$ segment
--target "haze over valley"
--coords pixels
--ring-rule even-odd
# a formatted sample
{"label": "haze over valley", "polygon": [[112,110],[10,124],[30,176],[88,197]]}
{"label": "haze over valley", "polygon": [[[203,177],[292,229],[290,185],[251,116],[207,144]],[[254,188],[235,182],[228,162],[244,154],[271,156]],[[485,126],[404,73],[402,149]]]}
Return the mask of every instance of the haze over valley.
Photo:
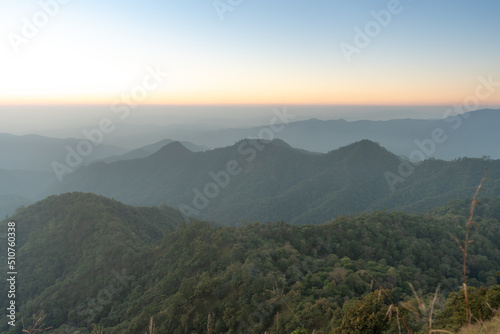
{"label": "haze over valley", "polygon": [[327,334],[500,333],[500,86],[499,2],[466,0],[272,1],[215,0],[205,1],[85,1],[41,0],[0,3],[0,266],[0,334]]}

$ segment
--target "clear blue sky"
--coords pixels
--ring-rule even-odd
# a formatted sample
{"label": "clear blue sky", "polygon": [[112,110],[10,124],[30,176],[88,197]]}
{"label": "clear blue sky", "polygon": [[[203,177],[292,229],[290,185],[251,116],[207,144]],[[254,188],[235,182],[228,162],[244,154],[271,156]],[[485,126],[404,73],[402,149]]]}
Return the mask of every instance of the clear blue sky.
{"label": "clear blue sky", "polygon": [[[391,15],[390,22],[372,37],[369,45],[360,48],[347,59],[341,48],[342,42],[355,46],[355,27],[365,30],[367,24],[374,19],[371,12],[387,9],[391,1],[275,0],[268,1],[244,0],[220,17],[211,0],[197,1],[139,1],[125,0],[119,1],[73,0],[59,6],[58,12],[40,27],[35,35],[21,41],[12,36],[23,36],[24,17],[32,22],[41,9],[39,1],[5,2],[0,3],[0,19],[1,25],[0,104],[44,103],[48,104],[95,103],[108,105],[143,81],[148,67],[168,70],[169,76],[140,103],[147,104],[278,104],[429,105],[458,103],[474,92],[479,76],[491,76],[500,82],[500,39],[500,1],[400,0],[399,13]],[[500,105],[500,92],[495,92],[489,99],[480,102],[485,105]]]}

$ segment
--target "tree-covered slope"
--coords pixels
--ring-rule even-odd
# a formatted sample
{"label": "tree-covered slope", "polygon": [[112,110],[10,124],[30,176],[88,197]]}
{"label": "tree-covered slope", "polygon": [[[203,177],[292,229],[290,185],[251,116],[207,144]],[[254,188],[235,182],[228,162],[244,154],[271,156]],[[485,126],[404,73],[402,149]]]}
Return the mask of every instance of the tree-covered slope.
{"label": "tree-covered slope", "polygon": [[[199,219],[211,220],[228,225],[237,226],[246,221],[271,221],[282,220],[295,224],[305,224],[323,222],[342,215],[385,209],[394,209],[414,213],[423,212],[447,203],[451,200],[470,196],[483,174],[486,162],[481,159],[462,159],[450,162],[438,160],[428,160],[412,167],[411,174],[405,168],[401,177],[401,159],[371,141],[364,140],[325,154],[312,154],[294,149],[280,140],[271,141],[243,140],[232,146],[194,154],[179,143],[171,143],[147,158],[108,164],[103,163],[93,164],[65,177],[65,181],[55,189],[54,193],[77,191],[91,192],[114,198],[131,205],[160,205],[165,204],[183,209],[187,213]],[[500,195],[500,161],[489,161],[490,177],[487,195],[494,196]]]}
{"label": "tree-covered slope", "polygon": [[[398,212],[377,212],[348,217],[340,217],[328,223],[316,225],[291,225],[281,222],[269,224],[246,224],[239,228],[217,227],[196,220],[187,226],[178,211],[166,208],[133,208],[106,198],[89,194],[75,193],[50,197],[17,213],[9,220],[17,223],[18,291],[19,317],[27,318],[43,309],[47,314],[46,323],[53,327],[53,333],[64,333],[70,329],[84,331],[94,323],[113,333],[144,333],[152,316],[159,333],[207,333],[208,328],[214,333],[276,333],[276,322],[281,333],[290,333],[298,327],[329,332],[335,329],[349,307],[343,308],[344,303],[362,296],[377,288],[389,289],[396,300],[408,300],[412,295],[409,282],[423,294],[432,293],[439,284],[444,294],[458,290],[461,283],[461,253],[452,236],[463,240],[468,202],[454,202],[429,214],[411,215]],[[500,267],[500,198],[484,199],[476,217],[478,231],[472,233],[468,267],[469,285],[475,286],[499,284],[497,273]],[[7,221],[3,221],[0,228],[4,229]]]}
{"label": "tree-covered slope", "polygon": [[[175,141],[167,138],[156,143],[144,146],[130,151],[122,155],[112,156],[102,160],[105,162],[110,163],[118,161],[131,160],[135,159],[144,158],[153,154],[159,150],[166,145]],[[199,152],[203,151],[208,150],[208,147],[197,145],[190,142],[183,141],[179,142],[184,146],[190,150],[194,152]]]}
{"label": "tree-covered slope", "polygon": [[[132,268],[140,269],[149,251],[148,247],[177,226],[183,217],[175,210],[129,207],[113,200],[91,194],[75,193],[51,197],[21,210],[15,215],[1,224],[2,231],[7,231],[7,221],[15,221],[17,286],[16,301],[23,312],[31,313],[40,309],[51,310],[47,320],[53,323],[64,323],[76,315],[88,296],[97,295],[102,284],[108,284],[122,275],[122,271]],[[7,245],[2,241],[2,264],[6,263]],[[7,295],[6,286],[2,284],[2,295]],[[2,306],[6,306],[7,299],[2,299]],[[7,268],[2,265],[7,273]]]}

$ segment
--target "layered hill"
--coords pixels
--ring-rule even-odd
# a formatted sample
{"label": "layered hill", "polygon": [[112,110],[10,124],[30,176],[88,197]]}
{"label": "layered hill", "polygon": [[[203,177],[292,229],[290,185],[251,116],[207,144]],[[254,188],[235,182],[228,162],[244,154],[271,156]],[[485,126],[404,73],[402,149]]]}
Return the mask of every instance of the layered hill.
{"label": "layered hill", "polygon": [[[82,139],[70,138],[63,139],[46,137],[37,135],[29,135],[19,136],[8,134],[0,134],[0,152],[2,152],[0,159],[0,168],[12,170],[41,171],[48,171],[53,172],[52,162],[56,161],[64,164],[66,157],[71,150],[77,152]],[[83,164],[93,161],[100,160],[110,156],[126,153],[129,150],[119,147],[100,143],[95,145],[91,143],[91,154],[84,154],[80,155]],[[87,146],[80,150],[88,150]]]}
{"label": "layered hill", "polygon": [[[52,138],[35,135],[18,136],[6,134],[0,134],[0,218],[13,214],[18,207],[36,202],[48,195],[48,189],[53,189],[64,175],[58,176],[54,167],[54,163],[65,172],[69,169],[74,171],[75,165],[67,166],[68,155],[71,163],[78,162],[76,168],[95,161],[105,161],[109,162],[142,158],[149,156],[173,141],[168,139],[130,151],[122,148],[102,143],[93,144],[89,141],[91,150],[87,153],[89,146],[81,146],[82,139],[67,138],[69,139]],[[187,142],[183,142],[183,145],[194,151],[202,151],[207,148]],[[79,150],[84,152],[86,154],[78,154]]]}
{"label": "layered hill", "polygon": [[31,204],[43,198],[42,194],[52,187],[56,184],[56,179],[53,173],[46,171],[35,171],[13,170],[0,169],[0,217],[3,218],[14,213],[17,208]]}
{"label": "layered hill", "polygon": [[[175,141],[170,139],[169,139],[165,139],[156,143],[144,146],[140,148],[132,150],[124,154],[110,157],[102,160],[107,163],[125,160],[131,160],[135,159],[144,158],[155,153],[156,152],[166,145]],[[208,150],[208,147],[197,145],[190,142],[183,141],[179,142],[185,147],[194,152],[199,152]]]}
{"label": "layered hill", "polygon": [[[68,311],[85,318],[89,315],[78,313],[77,306],[81,306],[85,296],[97,296],[103,285],[114,283],[118,289],[127,277],[127,270],[146,270],[142,264],[149,253],[151,247],[166,234],[174,230],[182,222],[182,217],[178,211],[167,208],[138,208],[126,206],[116,201],[92,194],[75,193],[58,196],[53,196],[19,211],[19,213],[1,223],[2,231],[7,231],[7,221],[15,222],[16,270],[19,274],[16,284],[16,301],[18,306],[28,314],[42,309],[50,312],[51,321],[64,323],[68,318]],[[7,244],[2,241],[2,263],[6,263]],[[2,295],[7,295],[6,286],[2,285]],[[2,298],[2,306],[8,300]]]}
{"label": "layered hill", "polygon": [[[418,215],[377,212],[347,218],[343,217],[325,224],[300,226],[283,223],[267,224],[248,224],[239,228],[217,228],[195,220],[189,225],[183,224],[181,214],[174,209],[134,208],[106,198],[90,194],[73,193],[50,197],[20,211],[9,220],[16,223],[17,243],[17,289],[18,321],[44,310],[47,315],[45,322],[55,334],[79,331],[85,333],[94,323],[106,332],[119,333],[145,333],[152,316],[158,333],[204,333],[209,327],[213,333],[238,333],[271,331],[278,326],[280,332],[290,333],[299,327],[309,330],[332,331],[346,310],[344,303],[369,294],[374,284],[391,290],[396,301],[411,301],[412,295],[409,282],[422,294],[432,293],[439,284],[444,294],[457,290],[461,283],[461,253],[452,236],[463,239],[466,216],[461,214],[471,204],[466,201],[457,201],[430,214]],[[472,234],[468,267],[469,285],[476,286],[499,284],[497,273],[500,263],[500,223],[497,215],[500,209],[500,199],[481,199],[482,205],[475,214],[479,230]],[[410,322],[415,332],[423,328],[417,318]],[[9,331],[5,321],[0,328],[1,333],[13,333],[17,328]],[[500,307],[500,298],[487,300],[494,307]],[[7,288],[4,280],[0,285],[3,295]],[[6,232],[6,220],[0,223],[0,228]],[[1,257],[7,253],[3,242]],[[436,312],[443,310],[438,302]],[[387,317],[382,316],[381,321],[388,322]],[[2,299],[3,311],[7,301]],[[478,299],[474,305],[482,305]]]}
{"label": "layered hill", "polygon": [[[52,193],[75,191],[90,192],[110,197],[134,205],[159,205],[166,204],[182,209],[187,215],[231,225],[238,225],[245,221],[273,221],[280,220],[300,224],[323,222],[341,215],[381,209],[397,209],[409,212],[421,212],[442,205],[455,198],[470,198],[484,173],[486,162],[481,159],[462,159],[454,161],[428,160],[418,165],[412,165],[410,174],[400,158],[373,142],[364,140],[325,154],[313,154],[295,149],[280,140],[267,141],[243,140],[231,146],[204,152],[191,152],[178,142],[170,143],[154,154],[145,158],[108,164],[98,163],[83,168],[68,176]],[[489,161],[491,180],[486,188],[490,196],[500,195],[500,161]]]}
{"label": "layered hill", "polygon": [[[29,135],[19,136],[10,134],[0,133],[0,218],[13,214],[17,208],[30,204],[45,197],[48,189],[53,188],[59,181],[53,167],[54,162],[65,166],[68,155],[74,154],[71,160],[78,163],[71,167],[85,164],[111,156],[125,153],[127,149],[103,143],[94,144],[89,141],[82,147],[82,139],[70,138],[53,138],[37,135]],[[78,151],[85,153],[80,155]]]}
{"label": "layered hill", "polygon": [[[285,219],[299,223],[329,219],[337,215],[386,208],[417,212],[443,204],[449,200],[466,195],[477,180],[480,160],[456,162],[457,157],[498,158],[499,132],[494,128],[500,121],[500,110],[480,110],[458,115],[443,112],[444,120],[405,120],[348,122],[341,120],[322,121],[315,119],[281,124],[273,136],[285,139],[294,149],[282,142],[279,154],[273,155],[260,150],[261,144],[248,142],[238,151],[241,138],[255,137],[269,127],[240,128],[211,130],[185,127],[178,133],[171,127],[156,135],[190,140],[209,146],[228,146],[189,158],[187,154],[178,163],[169,161],[168,150],[159,152],[170,140],[164,140],[130,151],[104,143],[93,146],[89,156],[78,156],[83,160],[74,168],[75,156],[69,152],[88,149],[80,139],[57,139],[34,135],[20,136],[0,134],[0,218],[13,214],[16,208],[39,200],[48,195],[76,190],[89,191],[111,196],[131,204],[148,205],[169,204],[177,207],[183,205],[185,211],[200,218],[217,220],[229,224],[239,224],[243,220],[268,220]],[[379,181],[380,167],[393,174],[399,175],[399,163],[394,163],[394,156],[386,159],[387,152],[379,152],[384,164],[370,170],[371,161],[364,156],[350,157],[347,165],[361,165],[362,175],[371,181],[366,185],[367,191],[360,194],[358,187],[363,187],[336,159],[331,150],[367,138],[378,143],[396,156],[424,159],[431,157],[453,159],[449,165],[436,161],[427,161],[408,176],[398,180],[395,188],[389,186],[390,193]],[[222,172],[233,159],[245,169],[224,189],[211,187],[214,180],[209,174]],[[77,176],[62,185],[57,184],[61,178],[67,179],[68,167],[71,172],[81,168]],[[278,167],[289,175],[268,175],[263,171]],[[203,151],[207,148],[183,141],[183,145],[194,151]],[[109,166],[82,168],[93,161],[105,161]],[[206,186],[218,195],[208,199],[202,188]],[[129,165],[111,165],[118,161],[128,161]],[[324,166],[324,160],[333,166],[328,171]],[[300,204],[286,207],[285,201]],[[55,161],[59,163],[57,172],[53,171]],[[149,158],[156,153],[164,158]],[[113,176],[110,169],[117,169],[117,175]],[[70,168],[67,164],[67,159],[73,160]],[[327,176],[322,183],[320,173]],[[161,173],[164,164],[168,173]],[[439,144],[433,138],[437,132]],[[285,159],[297,159],[289,164]],[[185,165],[193,162],[197,167]],[[325,152],[316,155],[309,152]],[[152,164],[148,168],[139,165]],[[287,149],[297,156],[286,153]],[[435,190],[438,183],[441,191]],[[139,131],[136,135],[147,135]],[[308,184],[308,180],[319,185]],[[279,146],[278,141],[272,143]]]}
{"label": "layered hill", "polygon": [[[469,112],[457,115],[463,111],[443,107],[441,119],[398,119],[383,121],[370,121],[366,120],[356,121],[311,119],[296,121],[292,109],[286,112],[289,117],[284,125],[279,125],[280,130],[273,133],[274,137],[285,141],[294,147],[310,151],[325,153],[361,140],[366,139],[377,142],[394,154],[408,158],[414,150],[418,149],[416,142],[432,138],[432,134],[435,129],[442,129],[447,139],[438,145],[434,151],[430,152],[429,156],[437,159],[452,160],[463,157],[480,158],[484,155],[490,156],[494,159],[500,159],[500,151],[496,145],[500,140],[500,133],[496,128],[500,121],[500,109],[486,109]],[[226,129],[199,131],[176,131],[170,128],[168,133],[170,137],[204,144],[210,147],[222,147],[227,146],[242,138],[256,137],[262,131],[269,131],[269,125],[248,128],[238,127]]]}
{"label": "layered hill", "polygon": [[[259,126],[234,125],[229,126],[208,124],[188,124],[172,126],[120,124],[113,136],[107,137],[106,142],[125,147],[140,147],[168,138],[180,141],[186,141],[211,148],[226,147],[243,138],[256,138],[262,131],[266,133],[271,129],[269,122],[276,123],[273,132],[274,137],[285,141],[294,147],[308,151],[325,153],[364,139],[368,139],[379,143],[393,153],[407,158],[418,147],[415,142],[431,138],[434,129],[442,129],[446,137],[445,142],[439,144],[435,151],[429,155],[437,159],[452,160],[463,157],[481,158],[484,154],[494,159],[500,159],[500,151],[496,145],[500,140],[500,135],[496,128],[500,121],[500,109],[487,109],[465,112],[464,108],[443,106],[438,119],[396,119],[381,121],[360,120],[356,121],[348,121],[341,119],[319,119],[315,118],[299,120],[298,114],[304,114],[304,110],[296,114],[294,107],[279,111],[279,115],[269,112],[269,118]],[[63,132],[67,137],[72,133],[81,133],[80,129],[69,133]],[[325,107],[322,113],[326,115],[329,108]],[[336,113],[332,108],[332,116]]]}

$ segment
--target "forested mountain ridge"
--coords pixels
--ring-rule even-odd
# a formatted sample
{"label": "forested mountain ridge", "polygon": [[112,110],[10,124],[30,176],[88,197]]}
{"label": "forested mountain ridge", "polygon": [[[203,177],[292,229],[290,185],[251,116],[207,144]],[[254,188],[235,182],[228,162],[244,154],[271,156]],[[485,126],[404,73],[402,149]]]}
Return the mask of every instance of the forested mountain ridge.
{"label": "forested mountain ridge", "polygon": [[[470,196],[481,177],[487,163],[481,159],[461,159],[449,162],[430,159],[411,167],[413,171],[401,173],[401,159],[372,141],[364,140],[324,154],[313,154],[295,149],[280,140],[262,141],[246,139],[228,147],[202,152],[191,152],[179,143],[170,143],[150,157],[108,164],[98,163],[85,167],[66,177],[64,181],[49,193],[62,193],[70,191],[91,192],[114,198],[131,205],[168,205],[184,209],[186,213],[200,219],[211,220],[228,225],[238,226],[244,221],[270,221],[283,220],[291,223],[304,224],[322,222],[343,215],[385,209],[396,209],[412,213],[424,212],[453,200]],[[500,160],[488,161],[490,172],[490,183],[487,196],[500,196]],[[388,173],[398,178],[396,182],[387,177]]]}
{"label": "forested mountain ridge", "polygon": [[[177,207],[182,204],[192,206],[196,191],[213,181],[207,173],[211,171],[216,173],[225,169],[228,160],[211,163],[203,169],[204,163],[216,157],[211,151],[193,161],[201,165],[196,169],[182,165],[176,166],[186,173],[196,171],[202,174],[189,176],[186,182],[170,182],[168,175],[160,175],[157,182],[142,176],[140,168],[131,173],[152,185],[148,190],[140,190],[139,194],[125,184],[129,181],[111,177],[120,184],[90,187],[71,181],[69,187],[57,185],[59,180],[69,178],[68,173],[80,168],[91,174],[84,166],[94,161],[114,162],[122,160],[145,159],[172,140],[160,138],[176,138],[193,151],[204,151],[208,146],[215,147],[234,148],[234,143],[244,138],[254,138],[269,127],[239,128],[211,130],[186,126],[181,129],[154,127],[158,132],[149,140],[153,143],[132,151],[109,144],[107,136],[105,142],[94,133],[88,133],[83,139],[71,138],[52,138],[36,135],[19,136],[8,134],[0,134],[0,184],[4,186],[0,198],[0,217],[13,214],[16,208],[39,200],[49,195],[71,191],[89,191],[113,197],[133,205],[153,205],[166,204]],[[327,152],[366,139],[377,142],[397,156],[426,158],[436,157],[455,161],[464,157],[490,157],[497,160],[500,153],[496,145],[499,141],[499,133],[495,128],[500,121],[500,110],[484,109],[458,115],[445,112],[442,119],[421,120],[399,119],[386,121],[302,120],[280,125],[283,130],[272,135],[288,142],[282,148],[290,145],[307,156],[312,152]],[[344,184],[326,183],[331,189],[314,193],[308,198],[301,198],[302,187],[309,189],[309,185],[299,178],[296,187],[289,185],[278,176],[268,180],[261,177],[259,182],[242,181],[240,190],[232,191],[234,181],[202,210],[195,208],[189,212],[198,211],[197,218],[214,220],[232,225],[238,225],[244,220],[248,221],[285,219],[290,222],[305,223],[330,219],[340,214],[376,210],[384,208],[402,210],[406,212],[422,212],[466,194],[474,182],[464,178],[468,189],[456,189],[451,184],[457,180],[450,179],[443,192],[432,191],[433,187],[412,175],[397,183],[396,193],[382,193],[377,189],[377,198],[368,194],[367,200],[354,205],[336,202],[345,197],[340,194],[351,181],[352,176],[344,175],[338,179]],[[152,128],[146,127],[137,133],[128,127],[126,133],[136,139],[130,141],[147,143]],[[260,145],[252,142],[242,149],[242,154],[238,153],[240,164],[250,165],[245,160],[251,157],[249,149],[256,149],[259,156],[264,155],[256,148]],[[286,200],[299,202],[301,211],[298,217],[287,216]],[[438,170],[427,170],[430,174],[423,176],[428,180],[437,174],[461,177],[455,174],[461,165],[451,174],[442,173],[446,166],[427,164]],[[435,130],[442,131],[442,142],[422,148],[429,143]],[[248,183],[254,188],[256,201],[241,194]],[[263,198],[272,207],[261,212],[255,209]],[[399,163],[385,165],[387,171],[398,174]],[[158,188],[170,184],[178,186],[173,193]],[[240,207],[235,214],[226,214],[228,207]],[[8,175],[22,174],[14,184]],[[355,163],[368,166],[372,162],[361,159]],[[295,166],[305,169],[310,167],[300,163]],[[26,188],[31,189],[29,196],[22,192]],[[269,164],[281,165],[271,158]],[[199,146],[184,140],[207,145]],[[91,181],[89,177],[79,176],[87,181]],[[474,165],[475,170],[484,169]],[[334,171],[340,175],[344,171]],[[302,175],[299,171],[290,172]],[[371,171],[364,171],[367,176]]]}
{"label": "forested mountain ridge", "polygon": [[[144,333],[152,315],[159,333],[206,333],[209,326],[213,333],[275,333],[276,322],[281,333],[289,333],[300,327],[311,330],[333,331],[340,326],[339,320],[346,316],[350,303],[343,307],[345,301],[366,295],[380,284],[399,301],[412,301],[410,283],[422,294],[432,293],[439,284],[442,288],[441,301],[450,292],[457,291],[461,283],[461,253],[452,236],[463,239],[470,201],[456,201],[429,214],[411,215],[398,212],[377,212],[349,217],[340,217],[328,223],[317,225],[291,225],[281,222],[269,224],[246,224],[240,228],[216,227],[196,221],[187,226],[177,210],[166,208],[133,208],[103,197],[91,194],[74,193],[50,197],[20,211],[9,220],[16,222],[18,237],[17,250],[19,279],[18,294],[19,315],[25,318],[44,309],[47,314],[46,323],[53,327],[52,333],[66,333],[98,324],[111,333]],[[473,232],[468,265],[469,286],[500,284],[497,272],[500,267],[500,198],[485,198],[477,212],[478,232]],[[500,299],[487,298],[494,307],[500,307]],[[456,313],[446,309],[451,315],[443,311],[444,322]],[[442,303],[436,306],[439,313],[444,307]],[[0,224],[5,230],[7,219]],[[414,327],[422,326],[415,320]]]}
{"label": "forested mountain ridge", "polygon": [[[28,313],[37,308],[51,310],[51,318],[60,321],[63,313],[67,316],[67,310],[77,311],[75,307],[91,293],[98,292],[100,287],[94,283],[95,277],[102,277],[109,284],[110,279],[106,275],[121,277],[123,268],[140,268],[145,255],[145,249],[151,246],[165,234],[175,229],[183,219],[179,212],[173,209],[143,208],[128,207],[116,201],[91,194],[73,193],[50,197],[21,210],[9,220],[16,222],[16,259],[18,275],[16,300]],[[8,263],[3,255],[7,253],[6,244],[2,242],[2,263]],[[2,231],[6,231],[7,220],[1,223]],[[2,291],[7,295],[6,285],[2,285]]]}
{"label": "forested mountain ridge", "polygon": [[[500,121],[500,109],[483,109],[459,114],[444,109],[440,119],[395,119],[384,121],[371,121],[367,120],[347,121],[342,119],[332,120],[308,119],[286,123],[283,130],[274,134],[275,137],[285,141],[294,147],[310,151],[325,153],[364,139],[378,142],[394,154],[408,158],[412,151],[419,148],[415,142],[431,138],[433,130],[442,128],[447,140],[437,146],[430,156],[437,159],[452,160],[463,157],[469,157],[480,158],[484,155],[489,155],[494,159],[500,159],[500,152],[496,143],[500,142],[500,134],[496,128]],[[242,138],[254,137],[267,126],[260,126],[249,128],[233,128],[208,131],[197,134],[190,134],[188,130],[177,134],[171,133],[172,137],[204,144],[211,147],[221,147],[226,146]],[[287,112],[293,115],[293,108]]]}
{"label": "forested mountain ridge", "polygon": [[[155,153],[163,147],[175,141],[170,139],[165,139],[161,141],[132,150],[126,153],[121,155],[113,156],[101,160],[107,163],[126,160],[130,160],[142,158],[149,156]],[[190,150],[194,152],[199,152],[207,150],[209,148],[184,141],[179,142],[184,146]]]}

